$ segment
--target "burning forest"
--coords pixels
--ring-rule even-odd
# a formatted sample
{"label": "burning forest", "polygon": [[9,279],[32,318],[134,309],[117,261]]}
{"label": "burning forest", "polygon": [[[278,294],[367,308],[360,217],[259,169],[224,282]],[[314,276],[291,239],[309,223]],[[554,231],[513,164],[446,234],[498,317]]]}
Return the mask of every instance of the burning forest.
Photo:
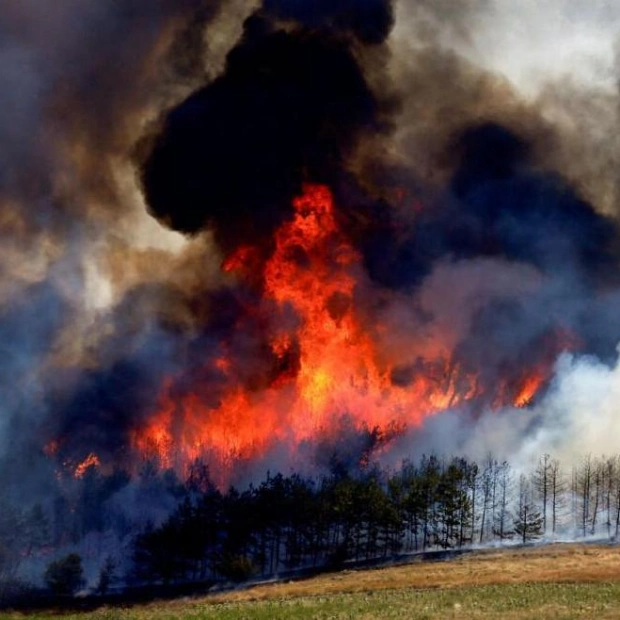
{"label": "burning forest", "polygon": [[[514,14],[500,0],[453,3],[414,1],[171,0],[85,3],[69,0],[53,11],[41,0],[6,0],[0,10],[0,132],[1,330],[4,353],[1,368],[0,468],[3,503],[48,515],[52,553],[112,528],[116,545],[149,522],[160,524],[179,502],[178,483],[197,479],[217,493],[254,484],[277,472],[310,476],[380,467],[397,468],[424,455],[508,458],[519,471],[549,452],[571,463],[585,454],[617,453],[620,320],[620,249],[616,71],[611,33],[620,13],[606,4],[559,0]],[[89,506],[78,528],[72,516],[80,502]],[[515,26],[530,31],[530,40],[510,38]]]}

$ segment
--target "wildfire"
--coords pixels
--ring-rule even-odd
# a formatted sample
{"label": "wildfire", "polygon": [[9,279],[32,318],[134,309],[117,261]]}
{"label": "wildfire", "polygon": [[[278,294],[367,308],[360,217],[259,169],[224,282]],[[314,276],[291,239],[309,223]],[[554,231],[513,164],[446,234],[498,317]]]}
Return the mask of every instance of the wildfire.
{"label": "wildfire", "polygon": [[75,467],[74,473],[74,477],[78,479],[82,478],[90,467],[100,467],[101,463],[99,458],[95,453],[90,453],[86,458]]}
{"label": "wildfire", "polygon": [[[346,416],[359,429],[405,428],[419,425],[425,417],[481,396],[484,391],[476,376],[453,362],[443,343],[438,343],[421,368],[410,372],[406,381],[393,381],[395,366],[380,355],[370,330],[366,329],[354,302],[364,278],[360,256],[338,228],[331,192],[325,186],[309,185],[293,203],[294,217],[280,227],[275,236],[275,251],[262,265],[263,299],[272,314],[262,317],[268,344],[280,372],[266,384],[250,389],[236,376],[235,363],[224,351],[205,364],[224,378],[224,389],[219,385],[215,399],[207,397],[209,386],[196,386],[196,390],[180,390],[171,376],[162,389],[159,408],[146,427],[138,429],[133,440],[140,451],[156,455],[163,466],[180,467],[197,457],[207,458],[223,476],[234,459],[253,459],[280,441],[294,449],[300,442],[337,432],[335,421]],[[516,390],[497,389],[504,395],[487,400],[501,406],[512,403],[518,407],[527,406],[546,378],[537,371],[520,382]],[[225,260],[222,268],[245,279],[256,268],[258,252],[244,246]],[[260,315],[265,310],[258,306],[253,313]],[[285,319],[292,313],[296,321]]]}
{"label": "wildfire", "polygon": [[527,407],[532,401],[534,397],[544,383],[546,379],[544,375],[540,373],[533,373],[524,380],[520,389],[514,400],[514,405],[519,408]]}

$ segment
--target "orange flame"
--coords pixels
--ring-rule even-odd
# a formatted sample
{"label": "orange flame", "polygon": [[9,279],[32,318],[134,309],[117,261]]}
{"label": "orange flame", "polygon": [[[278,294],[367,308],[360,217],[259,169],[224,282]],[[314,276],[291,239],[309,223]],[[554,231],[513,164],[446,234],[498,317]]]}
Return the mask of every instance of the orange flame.
{"label": "orange flame", "polygon": [[91,467],[100,467],[101,463],[99,458],[95,453],[90,453],[84,460],[77,465],[74,471],[74,476],[77,480],[83,478],[87,471]]}
{"label": "orange flame", "polygon": [[520,409],[529,405],[546,380],[546,377],[541,373],[535,373],[526,377],[514,399],[514,405]]}
{"label": "orange flame", "polygon": [[[400,385],[392,379],[394,364],[383,359],[354,302],[365,280],[360,256],[340,230],[335,215],[332,195],[325,186],[309,185],[295,201],[293,217],[276,232],[274,252],[263,264],[264,299],[282,312],[283,317],[292,309],[298,320],[292,328],[289,321],[268,321],[268,343],[274,357],[285,368],[290,357],[298,360],[293,371],[282,373],[266,385],[250,390],[235,378],[233,362],[223,354],[209,364],[228,380],[215,402],[206,402],[203,385],[200,392],[176,390],[173,398],[174,377],[170,377],[162,388],[158,410],[146,426],[135,431],[134,444],[141,452],[157,457],[163,467],[181,467],[198,457],[207,457],[224,475],[234,460],[255,458],[277,442],[294,447],[305,440],[335,432],[334,420],[347,416],[357,428],[400,429],[419,425],[425,417],[468,400],[480,397],[483,391],[476,377],[451,361],[450,347],[437,342],[425,357],[425,367]],[[526,407],[545,380],[545,374],[535,373],[524,379],[518,389],[498,404],[514,403],[518,407]],[[258,253],[244,246],[222,264],[225,271],[245,276],[255,267]]]}

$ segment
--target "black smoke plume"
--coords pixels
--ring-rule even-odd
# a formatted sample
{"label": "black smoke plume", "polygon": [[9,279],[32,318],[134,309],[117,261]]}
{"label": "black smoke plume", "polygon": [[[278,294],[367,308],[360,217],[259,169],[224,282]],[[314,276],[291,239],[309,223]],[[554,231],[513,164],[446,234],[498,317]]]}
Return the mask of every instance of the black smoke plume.
{"label": "black smoke plume", "polygon": [[[369,15],[330,2],[304,11],[306,4],[274,3],[246,20],[242,41],[229,53],[223,75],[184,101],[167,114],[161,134],[157,137],[143,169],[142,178],[150,212],[167,225],[184,233],[194,233],[206,227],[215,231],[218,241],[225,250],[268,236],[291,212],[291,199],[300,192],[303,181],[333,183],[338,178],[361,133],[381,130],[378,104],[355,57],[349,29],[363,40],[383,39],[387,35],[390,10],[382,3],[369,3]],[[386,17],[381,33],[369,32],[363,25],[372,23],[375,11]],[[279,27],[272,15],[304,20],[289,28]]]}

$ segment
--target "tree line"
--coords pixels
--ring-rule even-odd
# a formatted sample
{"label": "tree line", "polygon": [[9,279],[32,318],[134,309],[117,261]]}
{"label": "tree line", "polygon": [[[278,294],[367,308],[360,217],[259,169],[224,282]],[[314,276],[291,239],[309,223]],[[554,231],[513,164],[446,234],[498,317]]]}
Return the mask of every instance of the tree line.
{"label": "tree line", "polygon": [[518,471],[508,462],[489,455],[480,461],[424,455],[393,470],[366,463],[352,469],[335,464],[329,472],[319,476],[269,474],[262,482],[243,489],[220,490],[212,483],[208,469],[200,460],[192,464],[184,481],[170,471],[146,461],[136,478],[119,471],[105,475],[94,466],[80,479],[61,479],[58,494],[49,502],[27,507],[0,496],[0,584],[18,578],[21,565],[36,557],[47,563],[46,582],[50,585],[67,566],[54,564],[62,553],[76,554],[83,540],[107,540],[88,561],[100,563],[99,588],[106,591],[111,583],[170,584],[216,580],[243,580],[251,576],[263,577],[300,569],[315,570],[391,558],[399,554],[503,543],[525,543],[545,537],[549,539],[617,538],[620,531],[620,455],[609,457],[586,456],[569,468],[563,468],[560,461],[544,453],[528,472]]}
{"label": "tree line", "polygon": [[516,472],[507,461],[501,461],[489,455],[481,463],[461,457],[447,459],[425,454],[416,462],[406,462],[395,471],[372,467],[355,472],[335,471],[318,478],[276,474],[242,491],[232,488],[223,494],[210,483],[206,468],[172,514],[158,527],[148,526],[134,540],[132,578],[143,583],[168,583],[224,579],[242,580],[252,576],[267,577],[286,570],[340,567],[350,563],[387,559],[399,554],[442,549],[455,549],[493,543],[526,543],[543,537],[552,538],[618,537],[620,526],[620,456],[595,458],[589,455],[565,473],[558,460],[544,453],[531,472]]}

